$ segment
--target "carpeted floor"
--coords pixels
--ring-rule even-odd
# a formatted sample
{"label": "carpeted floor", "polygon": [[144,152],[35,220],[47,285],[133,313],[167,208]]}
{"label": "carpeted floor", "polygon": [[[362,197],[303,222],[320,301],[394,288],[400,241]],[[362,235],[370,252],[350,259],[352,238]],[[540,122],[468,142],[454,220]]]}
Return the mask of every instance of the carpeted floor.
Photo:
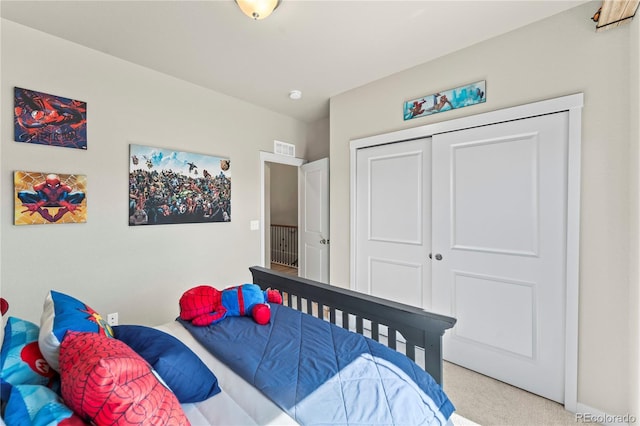
{"label": "carpeted floor", "polygon": [[[456,407],[456,414],[483,426],[537,426],[576,425],[576,419],[574,414],[565,410],[562,405],[493,379],[448,362],[444,362],[444,390]],[[454,420],[454,424],[465,426],[464,419]]]}

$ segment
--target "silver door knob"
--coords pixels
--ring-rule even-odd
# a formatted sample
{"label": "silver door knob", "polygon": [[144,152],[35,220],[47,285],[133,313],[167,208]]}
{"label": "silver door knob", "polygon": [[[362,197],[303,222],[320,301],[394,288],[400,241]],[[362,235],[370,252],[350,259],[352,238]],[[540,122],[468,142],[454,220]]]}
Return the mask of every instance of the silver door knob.
{"label": "silver door knob", "polygon": [[441,258],[443,258],[441,254],[436,254],[435,257],[435,259],[439,261],[443,259]]}
{"label": "silver door knob", "polygon": [[323,239],[320,240],[320,244],[327,244],[327,240],[323,238]]}

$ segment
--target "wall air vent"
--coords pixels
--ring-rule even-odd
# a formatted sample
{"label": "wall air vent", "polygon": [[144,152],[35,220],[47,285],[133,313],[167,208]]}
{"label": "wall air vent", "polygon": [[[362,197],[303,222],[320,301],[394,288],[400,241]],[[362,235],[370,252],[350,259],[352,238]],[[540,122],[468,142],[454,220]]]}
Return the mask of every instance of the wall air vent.
{"label": "wall air vent", "polygon": [[295,145],[275,140],[274,141],[274,153],[277,154],[295,157]]}

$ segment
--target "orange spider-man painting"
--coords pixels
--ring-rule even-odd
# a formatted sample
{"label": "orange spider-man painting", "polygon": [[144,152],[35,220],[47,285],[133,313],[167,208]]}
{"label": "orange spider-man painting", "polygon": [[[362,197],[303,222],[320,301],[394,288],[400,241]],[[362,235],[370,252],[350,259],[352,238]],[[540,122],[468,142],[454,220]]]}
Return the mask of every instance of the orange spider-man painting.
{"label": "orange spider-man painting", "polygon": [[82,149],[87,149],[87,106],[85,102],[70,99],[21,88],[14,87],[14,141]]}
{"label": "orange spider-man painting", "polygon": [[68,175],[49,173],[16,171],[14,175],[15,199],[15,225],[36,224],[67,223],[81,223],[86,222],[86,177],[82,175]]}

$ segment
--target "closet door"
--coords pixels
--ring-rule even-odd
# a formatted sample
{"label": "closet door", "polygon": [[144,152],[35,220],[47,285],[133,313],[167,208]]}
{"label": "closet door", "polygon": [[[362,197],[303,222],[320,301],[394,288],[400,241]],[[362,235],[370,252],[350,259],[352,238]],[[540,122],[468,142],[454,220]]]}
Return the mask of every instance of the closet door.
{"label": "closet door", "polygon": [[447,360],[559,402],[564,400],[565,303],[567,148],[568,112],[531,118],[433,136],[433,310],[458,318],[456,326],[444,335],[444,356]]}
{"label": "closet door", "polygon": [[361,149],[357,151],[356,224],[356,290],[369,294],[424,308],[430,308],[431,286],[431,265],[428,258],[431,245],[431,171],[431,139],[422,139]]}

